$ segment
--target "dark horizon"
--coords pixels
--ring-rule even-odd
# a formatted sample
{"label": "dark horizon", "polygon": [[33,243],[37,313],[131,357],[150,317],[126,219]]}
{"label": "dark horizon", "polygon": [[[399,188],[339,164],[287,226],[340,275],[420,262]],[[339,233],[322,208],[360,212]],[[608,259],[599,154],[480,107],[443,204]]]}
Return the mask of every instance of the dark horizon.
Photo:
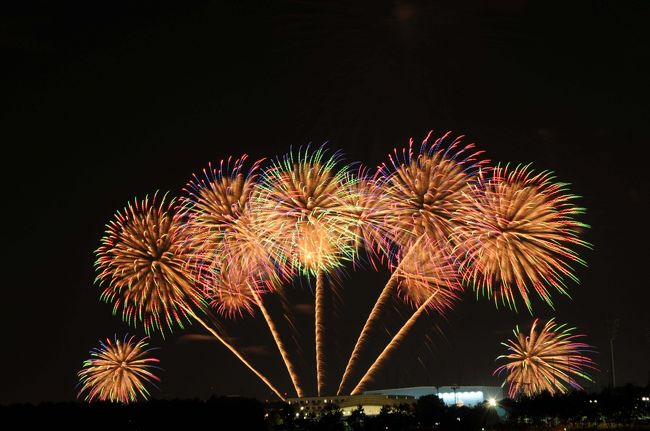
{"label": "dark horizon", "polygon": [[[191,176],[213,162],[247,153],[252,160],[281,156],[292,146],[326,143],[330,151],[342,150],[346,160],[376,167],[394,149],[422,139],[432,129],[437,137],[450,130],[478,146],[492,162],[533,163],[534,169],[554,171],[588,211],[580,220],[590,225],[582,237],[595,248],[578,250],[589,266],[576,268],[581,284],[569,283],[570,299],[554,293],[555,310],[534,297],[533,314],[496,308],[488,299],[476,300],[470,290],[444,318],[432,315],[422,320],[369,389],[426,385],[499,385],[502,381],[491,374],[515,324],[525,328],[537,317],[571,324],[598,350],[594,390],[610,384],[609,322],[620,322],[614,344],[617,384],[650,384],[650,294],[644,274],[648,244],[649,184],[645,155],[648,140],[650,56],[648,52],[650,6],[642,2],[619,4],[602,0],[538,4],[516,0],[450,6],[426,1],[382,1],[365,4],[340,0],[325,4],[289,1],[245,5],[224,1],[187,5],[127,2],[101,6],[79,2],[2,5],[3,101],[1,127],[4,137],[8,244],[2,318],[8,339],[0,363],[7,374],[0,388],[0,403],[74,400],[77,371],[101,338],[144,333],[123,323],[99,297],[93,264],[105,223],[130,200],[161,190],[178,196]],[[197,326],[165,337],[151,336],[163,369],[155,398],[206,398],[216,393],[271,399],[267,389],[221,345],[193,336],[204,332]],[[329,390],[334,393],[352,346],[388,272],[348,268],[339,298],[331,298],[328,313]],[[291,383],[262,321],[249,318],[225,324],[233,338],[279,387],[290,393]],[[302,351],[293,348],[307,392],[316,390],[310,293],[305,278],[290,290]],[[379,341],[363,355],[368,362],[388,338],[382,328],[375,333]],[[399,305],[384,322],[393,331],[406,307]],[[280,316],[280,302],[270,300],[270,310]]]}

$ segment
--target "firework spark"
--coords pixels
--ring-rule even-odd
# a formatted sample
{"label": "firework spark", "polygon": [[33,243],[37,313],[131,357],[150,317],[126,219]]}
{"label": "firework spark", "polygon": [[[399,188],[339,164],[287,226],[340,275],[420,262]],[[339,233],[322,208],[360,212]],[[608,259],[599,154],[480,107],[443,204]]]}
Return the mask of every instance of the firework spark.
{"label": "firework spark", "polygon": [[[399,154],[397,150],[390,157],[391,165],[385,164],[380,167],[378,179],[387,210],[383,219],[389,240],[398,248],[398,261],[392,275],[381,292],[356,342],[340,382],[338,393],[342,392],[349,379],[372,328],[378,321],[384,307],[397,285],[410,294],[404,296],[416,304],[427,297],[426,289],[415,289],[415,285],[430,286],[428,282],[417,284],[415,276],[407,277],[408,282],[398,283],[398,274],[414,273],[419,255],[421,262],[426,259],[426,252],[421,243],[443,245],[445,250],[428,249],[430,253],[439,253],[446,258],[451,255],[451,247],[447,247],[454,224],[454,214],[468,201],[464,194],[468,188],[476,170],[486,162],[479,158],[482,152],[474,150],[474,144],[462,145],[460,137],[450,140],[448,133],[432,142],[430,132],[420,146],[419,151],[415,151],[413,140]],[[416,270],[420,273],[420,280],[429,281],[437,275]],[[451,262],[446,261],[441,265],[436,264],[436,268],[447,268]],[[411,266],[411,271],[403,271],[403,265]],[[446,272],[445,277],[451,276]]]}
{"label": "firework spark", "polygon": [[494,374],[507,374],[504,384],[509,384],[508,395],[512,398],[520,394],[531,396],[547,390],[550,394],[559,393],[566,393],[569,386],[578,389],[582,389],[575,377],[579,377],[589,381],[593,381],[584,369],[595,369],[595,363],[584,353],[593,352],[593,348],[587,344],[575,341],[584,335],[572,335],[573,329],[564,324],[558,326],[552,318],[541,329],[537,330],[538,318],[533,323],[529,336],[520,332],[518,327],[513,331],[515,338],[501,344],[511,353],[499,356],[497,360],[504,359],[509,362],[495,369]]}
{"label": "firework spark", "polygon": [[186,263],[191,256],[186,245],[187,231],[180,215],[174,211],[174,201],[163,198],[158,202],[155,194],[152,199],[137,200],[127,205],[123,212],[118,212],[115,217],[109,224],[101,246],[97,251],[98,259],[96,263],[100,285],[106,285],[101,295],[102,299],[114,304],[114,313],[121,309],[123,319],[132,324],[142,322],[145,330],[148,334],[155,328],[163,333],[165,325],[170,331],[174,323],[182,327],[183,320],[188,321],[188,309],[192,307],[203,308],[204,302],[186,269]]}
{"label": "firework spark", "polygon": [[575,216],[582,214],[584,210],[573,205],[576,196],[566,193],[566,184],[553,182],[554,178],[550,172],[535,173],[526,166],[519,166],[512,170],[505,166],[498,166],[489,173],[481,173],[477,184],[469,190],[470,204],[461,208],[458,214],[460,221],[454,234],[457,252],[461,257],[461,269],[464,280],[473,286],[477,295],[481,292],[516,309],[516,303],[513,290],[517,289],[528,309],[532,310],[527,288],[531,285],[543,300],[552,305],[551,295],[547,287],[552,287],[561,293],[567,295],[563,277],[568,277],[578,282],[570,263],[586,264],[570,247],[590,245],[578,238],[578,234],[586,225],[575,220]]}
{"label": "firework spark", "polygon": [[150,356],[152,349],[148,349],[147,337],[136,342],[132,336],[121,341],[116,337],[114,341],[107,339],[105,343],[100,341],[100,347],[91,350],[91,358],[85,361],[82,368],[78,374],[82,387],[79,392],[78,396],[87,391],[85,400],[90,402],[94,400],[127,403],[136,401],[138,398],[147,399],[149,395],[146,385],[160,380],[153,372],[159,360]]}

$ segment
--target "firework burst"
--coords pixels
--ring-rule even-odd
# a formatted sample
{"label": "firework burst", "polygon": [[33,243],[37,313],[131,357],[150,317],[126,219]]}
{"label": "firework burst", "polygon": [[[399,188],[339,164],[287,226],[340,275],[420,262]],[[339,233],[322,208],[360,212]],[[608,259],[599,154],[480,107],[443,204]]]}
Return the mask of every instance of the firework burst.
{"label": "firework burst", "polygon": [[91,350],[91,358],[85,361],[82,368],[78,374],[82,387],[77,395],[87,392],[85,400],[90,402],[94,400],[127,403],[135,401],[139,398],[146,399],[150,396],[146,385],[160,380],[153,372],[159,360],[150,356],[152,349],[148,349],[147,337],[136,342],[132,336],[121,341],[116,337],[114,341],[107,339],[105,343],[100,341],[100,347]]}
{"label": "firework burst", "polygon": [[512,398],[520,394],[531,396],[547,390],[551,395],[557,392],[565,394],[568,390],[568,386],[578,389],[583,389],[576,380],[577,376],[591,382],[592,380],[584,369],[595,369],[595,363],[584,353],[593,352],[593,348],[587,344],[575,341],[582,336],[570,333],[576,328],[569,328],[565,324],[557,325],[552,318],[541,329],[537,331],[537,318],[533,323],[529,336],[520,332],[518,327],[513,331],[515,338],[501,344],[508,349],[509,353],[498,357],[497,360],[504,359],[507,363],[497,368],[493,374],[507,374],[504,384],[509,384],[508,394]]}
{"label": "firework burst", "polygon": [[147,334],[155,328],[163,332],[163,326],[167,326],[170,330],[175,322],[182,327],[182,320],[188,320],[190,307],[202,308],[205,302],[195,288],[186,266],[191,253],[187,245],[187,231],[180,215],[174,211],[174,201],[163,198],[158,202],[155,194],[152,199],[137,200],[127,205],[123,212],[118,212],[113,220],[109,222],[101,247],[97,251],[98,259],[96,263],[100,285],[106,285],[101,296],[105,301],[114,303],[114,313],[121,309],[124,320],[132,324],[141,321]]}
{"label": "firework burst", "polygon": [[[405,302],[409,303],[416,309],[421,306],[424,302],[428,302],[430,308],[435,309],[440,312],[450,308],[457,295],[462,289],[459,279],[457,267],[452,264],[452,259],[446,253],[449,248],[446,244],[431,243],[425,240],[421,240],[413,245],[411,249],[400,261],[399,267],[394,270],[398,292]],[[436,292],[435,301],[428,299]]]}
{"label": "firework burst", "polygon": [[350,194],[346,196],[345,204],[347,212],[354,222],[352,230],[353,237],[356,242],[353,247],[354,251],[364,250],[374,267],[377,258],[382,261],[390,255],[390,247],[387,240],[391,231],[387,219],[390,213],[390,201],[377,177],[378,173],[370,176],[365,167],[360,167],[355,177],[351,177],[346,183],[351,187]]}
{"label": "firework burst", "polygon": [[505,166],[497,166],[489,174],[481,173],[477,184],[469,190],[470,204],[461,208],[458,214],[460,222],[454,234],[464,280],[476,288],[477,295],[481,292],[516,309],[514,290],[518,290],[527,308],[532,310],[528,290],[531,285],[543,300],[552,305],[551,295],[547,287],[552,287],[563,294],[567,294],[563,278],[568,277],[577,282],[571,263],[586,264],[570,247],[590,245],[578,238],[578,234],[586,225],[575,220],[575,216],[582,214],[584,210],[574,205],[575,196],[567,193],[567,184],[553,182],[554,178],[550,172],[535,173],[526,166],[519,166],[512,170]]}
{"label": "firework burst", "polygon": [[349,175],[347,167],[337,168],[338,159],[336,155],[326,158],[322,148],[311,153],[308,149],[289,154],[265,171],[254,205],[259,228],[271,255],[279,262],[286,262],[291,269],[313,276],[320,272],[328,272],[341,266],[343,260],[350,260],[354,254],[356,220],[349,209],[354,206],[354,197],[351,192],[353,177]]}
{"label": "firework burst", "polygon": [[454,215],[467,201],[464,193],[469,187],[477,168],[487,162],[480,159],[481,151],[476,151],[473,144],[462,145],[462,136],[452,140],[448,133],[432,142],[430,132],[420,146],[419,151],[415,151],[413,141],[400,153],[396,151],[390,157],[390,164],[383,165],[380,169],[380,177],[391,208],[390,214],[386,221],[392,228],[390,238],[399,247],[406,250],[421,236],[425,234],[441,244],[446,244],[454,225]]}
{"label": "firework burst", "polygon": [[200,236],[201,243],[210,245],[217,241],[222,236],[223,232],[231,228],[234,222],[238,220],[247,206],[254,189],[257,176],[257,171],[261,160],[254,163],[248,171],[245,170],[247,156],[245,155],[237,159],[230,158],[226,161],[221,161],[217,169],[210,164],[208,168],[204,170],[202,176],[195,175],[185,188],[186,196],[184,200],[184,204],[190,216],[195,236]]}

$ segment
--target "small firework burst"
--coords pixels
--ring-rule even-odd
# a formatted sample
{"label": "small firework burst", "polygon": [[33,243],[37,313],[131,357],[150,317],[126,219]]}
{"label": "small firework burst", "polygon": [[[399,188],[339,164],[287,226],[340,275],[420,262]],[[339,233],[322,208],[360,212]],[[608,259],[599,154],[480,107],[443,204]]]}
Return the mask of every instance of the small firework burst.
{"label": "small firework burst", "polygon": [[250,273],[248,267],[238,264],[227,259],[221,260],[222,266],[214,271],[211,284],[205,289],[205,295],[211,306],[217,310],[220,314],[226,317],[231,318],[241,317],[245,314],[253,315],[256,304],[254,292],[262,293],[261,291],[264,284],[263,280],[256,277],[254,273]]}
{"label": "small firework burst", "polygon": [[390,201],[387,196],[377,178],[377,174],[373,176],[368,175],[366,169],[362,167],[358,172],[356,178],[352,178],[347,181],[351,188],[351,192],[347,200],[348,205],[347,210],[355,223],[353,227],[353,236],[355,240],[354,250],[364,250],[373,263],[376,257],[382,259],[389,255],[390,246],[387,240],[391,230],[387,222],[391,210]]}
{"label": "small firework burst", "polygon": [[82,368],[78,374],[82,387],[77,395],[80,396],[86,391],[85,401],[91,402],[94,400],[124,403],[134,402],[140,398],[145,399],[149,398],[149,392],[146,386],[160,380],[153,372],[159,360],[150,356],[152,349],[147,348],[147,337],[136,342],[134,336],[120,340],[115,337],[114,341],[106,338],[106,342],[100,342],[100,347],[91,350],[91,358],[85,361]]}
{"label": "small firework burst", "polygon": [[[428,308],[442,312],[446,309],[450,308],[462,288],[460,283],[457,269],[450,256],[445,252],[450,248],[444,244],[431,243],[423,240],[426,236],[415,244],[400,260],[400,264],[396,270],[398,292],[406,302],[417,308],[424,303],[428,301]],[[435,300],[428,299],[435,294]]]}
{"label": "small firework burst", "polygon": [[586,242],[579,239],[578,234],[586,225],[575,220],[575,216],[582,214],[584,210],[574,205],[575,196],[567,193],[567,184],[553,182],[554,178],[550,172],[535,173],[526,166],[519,166],[512,170],[505,166],[498,166],[488,173],[480,173],[477,184],[468,189],[469,204],[462,207],[458,214],[459,224],[454,234],[464,280],[471,284],[477,291],[516,308],[516,303],[513,290],[517,289],[526,306],[532,310],[527,288],[531,285],[543,300],[552,305],[551,296],[547,286],[553,287],[562,294],[567,294],[563,276],[577,281],[571,263],[585,264],[571,246],[589,246]]}
{"label": "small firework burst", "polygon": [[195,175],[185,188],[186,196],[183,201],[185,208],[188,212],[191,222],[196,230],[195,235],[201,234],[206,236],[205,240],[217,238],[237,220],[247,206],[255,186],[258,168],[260,161],[255,162],[247,172],[244,167],[248,156],[244,155],[237,159],[230,158],[226,161],[221,161],[217,169],[211,165],[203,171],[203,177]]}
{"label": "small firework burst", "polygon": [[501,344],[508,349],[509,353],[498,357],[497,360],[504,359],[507,363],[497,368],[493,374],[507,373],[504,385],[508,384],[508,393],[511,398],[520,395],[531,396],[547,390],[550,394],[558,393],[566,393],[569,386],[578,389],[582,389],[576,378],[592,381],[585,369],[595,369],[595,363],[585,353],[594,351],[591,345],[575,341],[584,335],[572,335],[574,328],[569,328],[565,324],[557,325],[552,318],[538,331],[537,326],[537,318],[533,323],[529,336],[521,332],[518,327],[513,331],[515,338]]}
{"label": "small firework burst", "polygon": [[192,314],[191,307],[202,307],[204,303],[200,295],[196,290],[191,275],[187,269],[187,263],[190,258],[186,227],[180,215],[174,209],[174,200],[166,201],[164,196],[159,203],[156,195],[151,199],[147,198],[129,203],[123,212],[118,212],[114,219],[110,221],[100,247],[97,251],[98,258],[96,264],[98,272],[97,280],[105,287],[101,296],[105,301],[114,303],[114,313],[121,309],[124,320],[132,324],[141,321],[147,334],[154,328],[163,331],[163,324],[171,330],[174,323],[182,327],[182,321]]}

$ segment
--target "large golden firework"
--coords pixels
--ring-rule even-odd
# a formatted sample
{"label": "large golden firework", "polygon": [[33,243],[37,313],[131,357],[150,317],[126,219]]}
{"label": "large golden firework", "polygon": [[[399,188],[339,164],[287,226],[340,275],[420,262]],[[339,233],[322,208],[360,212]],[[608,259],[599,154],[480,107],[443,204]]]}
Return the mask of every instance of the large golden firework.
{"label": "large golden firework", "polygon": [[571,263],[585,263],[571,247],[576,245],[589,246],[577,236],[586,225],[575,220],[575,216],[582,214],[584,210],[574,205],[575,196],[566,193],[566,184],[553,182],[554,178],[550,172],[535,173],[526,166],[519,166],[512,170],[505,166],[498,166],[488,173],[481,173],[478,182],[468,190],[469,204],[460,208],[457,215],[460,222],[454,232],[457,253],[460,257],[463,278],[476,289],[477,295],[482,292],[516,309],[514,289],[518,290],[526,306],[532,310],[527,288],[532,287],[544,301],[552,305],[551,295],[546,286],[551,286],[563,294],[567,294],[563,278],[567,277],[577,281]]}
{"label": "large golden firework", "polygon": [[116,336],[114,341],[107,339],[105,343],[100,341],[100,347],[92,350],[90,359],[86,360],[78,374],[81,386],[78,396],[87,391],[85,399],[90,402],[94,400],[127,403],[135,401],[139,398],[146,399],[150,396],[145,384],[160,380],[152,371],[159,360],[150,356],[151,350],[147,348],[148,344],[146,337],[135,343],[134,336],[119,341]]}
{"label": "large golden firework", "polygon": [[349,175],[346,167],[337,168],[337,156],[326,158],[322,149],[312,152],[307,149],[287,156],[265,171],[259,191],[255,196],[254,211],[259,229],[270,252],[278,262],[286,262],[291,269],[314,275],[320,272],[328,272],[341,266],[343,261],[352,259],[354,253],[356,220],[350,210],[354,205],[351,183],[354,179]]}
{"label": "large golden firework", "polygon": [[123,318],[131,324],[141,321],[147,334],[154,328],[164,332],[164,326],[171,329],[174,323],[182,327],[182,320],[186,320],[191,313],[190,307],[201,308],[205,303],[196,289],[187,268],[187,263],[191,257],[190,250],[187,246],[187,230],[181,216],[174,209],[174,201],[163,198],[158,200],[155,194],[152,199],[137,200],[127,205],[123,212],[118,212],[113,220],[109,222],[101,247],[97,251],[98,258],[96,265],[98,272],[97,278],[105,287],[101,296],[104,300],[114,303],[114,313],[121,309]]}
{"label": "large golden firework", "polygon": [[440,244],[446,244],[454,226],[454,214],[465,204],[467,199],[464,192],[469,188],[475,169],[484,163],[479,157],[482,152],[474,150],[474,144],[461,145],[462,136],[453,140],[449,138],[449,133],[431,142],[431,132],[421,144],[419,151],[415,150],[412,139],[407,148],[403,148],[401,156],[397,151],[390,156],[391,164],[382,165],[380,179],[391,208],[386,222],[391,228],[390,239],[398,246],[406,250],[421,236],[426,234]]}
{"label": "large golden firework", "polygon": [[507,363],[497,368],[494,373],[498,374],[507,373],[504,385],[508,384],[508,395],[512,398],[518,395],[531,396],[547,390],[550,394],[558,393],[566,393],[569,386],[578,389],[582,389],[576,378],[593,381],[584,369],[595,369],[595,363],[584,353],[593,351],[592,347],[587,344],[574,341],[581,336],[570,333],[573,329],[564,324],[560,325],[555,324],[554,319],[549,320],[542,329],[537,329],[537,318],[533,323],[529,335],[520,332],[518,327],[513,331],[515,338],[501,344],[511,352],[496,359],[505,359]]}

